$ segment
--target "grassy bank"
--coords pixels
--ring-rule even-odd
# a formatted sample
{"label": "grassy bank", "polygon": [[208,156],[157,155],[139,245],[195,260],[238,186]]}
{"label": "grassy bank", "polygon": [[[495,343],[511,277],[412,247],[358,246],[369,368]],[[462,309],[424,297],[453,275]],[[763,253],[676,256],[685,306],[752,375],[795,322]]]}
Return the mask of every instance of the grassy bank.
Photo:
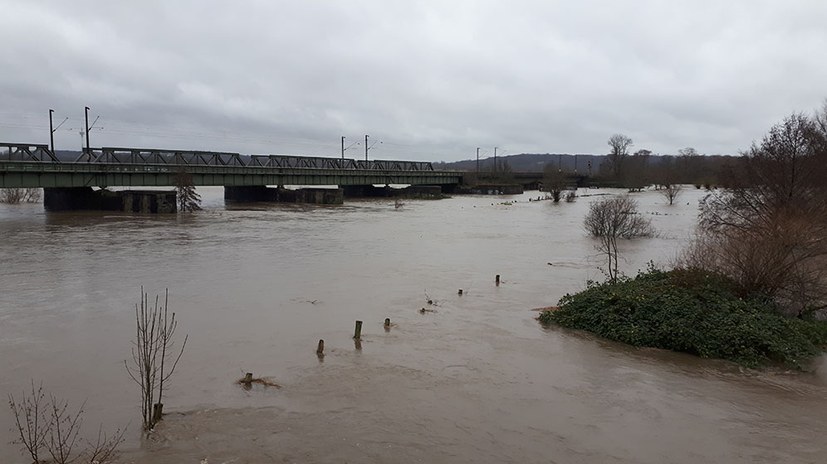
{"label": "grassy bank", "polygon": [[653,347],[689,353],[703,357],[727,359],[749,367],[777,363],[801,369],[827,346],[827,322],[792,319],[781,315],[771,301],[756,295],[737,295],[730,281],[725,277],[688,270],[650,270],[633,278],[621,279],[614,283],[590,284],[584,291],[562,297],[558,310],[542,312],[539,321],[592,332],[603,337],[636,346]]}

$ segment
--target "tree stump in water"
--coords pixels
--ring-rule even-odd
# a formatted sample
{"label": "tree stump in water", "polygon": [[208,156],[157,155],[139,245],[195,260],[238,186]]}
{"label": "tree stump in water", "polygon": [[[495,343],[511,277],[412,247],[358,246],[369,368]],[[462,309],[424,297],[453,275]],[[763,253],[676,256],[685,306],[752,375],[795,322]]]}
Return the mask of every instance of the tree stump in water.
{"label": "tree stump in water", "polygon": [[153,406],[153,422],[157,423],[158,422],[162,420],[163,412],[163,404],[161,403],[155,403]]}

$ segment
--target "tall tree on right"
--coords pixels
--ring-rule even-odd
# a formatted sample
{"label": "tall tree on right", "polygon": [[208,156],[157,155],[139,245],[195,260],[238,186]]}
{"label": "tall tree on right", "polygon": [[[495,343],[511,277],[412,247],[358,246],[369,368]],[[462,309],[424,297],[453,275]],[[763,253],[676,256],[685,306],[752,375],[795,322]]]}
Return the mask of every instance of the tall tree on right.
{"label": "tall tree on right", "polygon": [[758,292],[773,298],[787,312],[803,317],[827,309],[827,181],[827,106],[815,115],[793,114],[772,128],[763,139],[744,153],[739,163],[726,180],[727,189],[709,194],[702,206],[699,236],[687,255],[687,265],[725,274],[734,279],[744,292]]}
{"label": "tall tree on right", "polygon": [[610,148],[607,159],[609,163],[613,177],[616,179],[620,179],[623,172],[623,164],[628,155],[628,150],[633,144],[632,139],[622,134],[613,134],[608,140],[608,144]]}

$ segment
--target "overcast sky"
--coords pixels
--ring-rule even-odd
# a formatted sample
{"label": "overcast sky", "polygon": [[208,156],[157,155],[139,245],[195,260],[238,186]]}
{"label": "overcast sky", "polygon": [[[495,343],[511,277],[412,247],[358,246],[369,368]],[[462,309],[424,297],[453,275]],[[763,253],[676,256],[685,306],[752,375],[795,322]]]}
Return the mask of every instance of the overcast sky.
{"label": "overcast sky", "polygon": [[[48,108],[55,109],[55,125],[69,118],[55,134],[57,149],[80,149],[84,106],[90,106],[90,122],[99,117],[91,136],[93,146],[122,146],[339,156],[341,135],[351,144],[371,135],[371,158],[443,160],[472,159],[478,146],[487,157],[497,145],[503,153],[606,153],[608,136],[620,132],[634,139],[634,148],[669,154],[689,145],[706,154],[738,153],[788,113],[818,108],[827,96],[827,3],[823,0],[560,1],[354,0],[166,1],[0,0],[0,141],[48,143]],[[365,156],[362,143],[347,150],[348,157]]]}

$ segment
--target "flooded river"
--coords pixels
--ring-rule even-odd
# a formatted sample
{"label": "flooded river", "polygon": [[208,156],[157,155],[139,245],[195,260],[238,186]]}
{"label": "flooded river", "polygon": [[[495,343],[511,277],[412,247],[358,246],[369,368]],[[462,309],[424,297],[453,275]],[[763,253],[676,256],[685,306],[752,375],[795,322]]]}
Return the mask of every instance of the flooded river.
{"label": "flooded river", "polygon": [[[86,399],[85,430],[90,436],[101,422],[105,428],[128,427],[123,463],[259,463],[266,462],[449,463],[827,463],[827,365],[810,374],[744,371],[731,364],[654,350],[633,349],[575,332],[539,326],[531,309],[554,304],[566,293],[582,289],[588,279],[600,280],[602,260],[581,227],[591,197],[581,197],[573,204],[527,201],[538,192],[506,197],[464,196],[438,201],[408,201],[399,209],[389,200],[353,201],[337,207],[270,205],[225,208],[220,188],[204,188],[204,212],[178,217],[76,213],[46,214],[40,205],[0,206],[0,395],[21,394],[33,380],[78,405]],[[190,341],[164,401],[168,416],[150,440],[140,440],[139,392],[123,368],[134,336],[134,310],[142,285],[152,296],[169,288],[171,305]],[[694,228],[701,191],[690,189],[671,208],[655,191],[635,195],[660,236],[623,244],[624,270],[631,275],[649,262],[669,263]],[[0,463],[27,463],[12,441],[12,418],[5,406],[0,413]],[[255,386],[250,392],[233,383],[247,372],[274,380],[281,389]],[[361,349],[352,340],[355,319],[364,321]],[[314,353],[319,339],[325,340],[327,354],[321,362]],[[386,316],[395,324],[387,333],[382,326]]]}

